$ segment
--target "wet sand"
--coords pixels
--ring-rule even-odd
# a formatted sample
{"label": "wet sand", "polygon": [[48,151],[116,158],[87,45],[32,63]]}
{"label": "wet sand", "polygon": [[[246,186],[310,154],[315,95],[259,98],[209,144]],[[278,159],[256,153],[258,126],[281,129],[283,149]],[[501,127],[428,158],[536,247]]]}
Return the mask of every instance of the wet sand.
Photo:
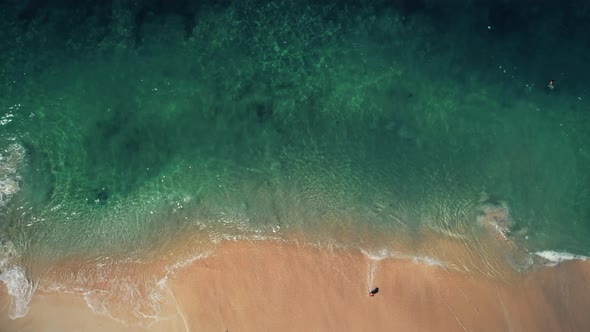
{"label": "wet sand", "polygon": [[[357,251],[325,250],[312,247],[266,241],[232,241],[224,243],[209,257],[196,261],[179,271],[168,283],[175,300],[165,308],[166,318],[147,329],[124,325],[105,316],[93,313],[80,295],[37,292],[26,317],[15,320],[8,319],[8,300],[5,290],[0,297],[0,331],[306,331],[590,331],[590,316],[585,313],[590,304],[590,264],[586,262],[568,262],[555,267],[543,267],[526,274],[514,274],[502,280],[413,261],[396,259],[372,260]],[[372,286],[381,290],[374,298],[367,295]]]}

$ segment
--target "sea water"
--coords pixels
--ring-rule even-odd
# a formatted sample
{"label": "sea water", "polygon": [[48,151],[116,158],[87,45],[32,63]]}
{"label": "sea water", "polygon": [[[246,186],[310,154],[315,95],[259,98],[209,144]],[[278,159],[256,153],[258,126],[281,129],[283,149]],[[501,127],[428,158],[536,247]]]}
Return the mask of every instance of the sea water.
{"label": "sea water", "polygon": [[[505,259],[515,269],[525,271],[539,256],[549,263],[590,256],[590,165],[589,102],[583,39],[576,28],[569,27],[569,39],[560,38],[550,8],[541,8],[528,28],[487,15],[494,7],[470,8],[474,15],[459,15],[460,7],[412,8],[279,1],[263,2],[248,1],[222,5],[200,5],[189,8],[161,7],[147,3],[141,9],[119,1],[106,6],[2,4],[1,28],[3,32],[0,97],[0,278],[13,298],[12,317],[22,316],[36,287],[82,292],[91,308],[118,318],[133,313],[138,322],[158,317],[162,300],[170,301],[164,283],[180,266],[211,253],[219,242],[232,239],[289,241],[295,239],[315,246],[363,249],[369,258],[412,259],[429,264],[463,268],[449,257],[408,245],[428,234],[459,241],[485,261],[490,240],[505,251]],[[74,265],[69,276],[52,272],[51,266],[65,262]],[[547,49],[554,41],[563,46]],[[554,90],[546,85],[554,78]]]}

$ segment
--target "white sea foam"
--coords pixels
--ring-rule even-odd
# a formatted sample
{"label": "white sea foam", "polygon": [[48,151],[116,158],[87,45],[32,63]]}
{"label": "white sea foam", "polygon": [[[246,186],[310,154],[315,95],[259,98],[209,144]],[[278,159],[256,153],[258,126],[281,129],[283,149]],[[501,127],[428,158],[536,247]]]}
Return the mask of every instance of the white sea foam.
{"label": "white sea foam", "polygon": [[[137,326],[148,328],[157,322],[167,317],[162,313],[164,305],[170,302],[166,282],[155,277],[146,279],[139,276],[121,276],[120,272],[125,272],[116,265],[108,264],[97,269],[82,269],[68,274],[68,278],[60,282],[49,285],[45,290],[82,295],[87,305],[94,313],[108,317],[126,326]],[[104,271],[103,267],[109,270],[109,272]],[[104,274],[110,274],[105,278]],[[113,275],[112,270],[116,270]]]}
{"label": "white sea foam", "polygon": [[167,285],[156,280],[140,285],[137,280],[117,280],[110,283],[110,287],[105,290],[89,290],[84,293],[84,298],[89,308],[94,312],[98,314],[104,315],[127,326],[132,325],[148,328],[162,318],[162,307],[167,303]]}
{"label": "white sea foam", "polygon": [[[212,251],[207,250],[203,252],[196,253],[167,265],[161,273],[156,272],[147,278],[133,274],[122,278],[113,276],[127,273],[125,262],[121,265],[115,262],[111,264],[99,263],[95,264],[98,269],[93,268],[88,270],[89,273],[83,272],[84,275],[75,275],[71,281],[78,282],[85,285],[81,287],[73,286],[74,292],[82,294],[89,308],[96,313],[110,318],[126,326],[140,326],[144,328],[148,328],[157,322],[180,314],[180,319],[186,320],[181,311],[168,284],[169,279],[173,278],[177,271],[193,263],[210,255]],[[53,284],[52,288],[63,291],[68,289],[72,290],[72,285],[66,286],[62,285],[57,286]],[[109,274],[106,278],[103,274]],[[139,266],[140,271],[144,268]]]}
{"label": "white sea foam", "polygon": [[427,256],[420,256],[412,255],[394,251],[390,251],[387,249],[381,249],[375,252],[369,251],[361,248],[361,252],[371,260],[376,261],[387,259],[393,259],[410,260],[416,263],[422,263],[427,265],[434,266],[449,267],[449,264],[435,258]]}
{"label": "white sea foam", "polygon": [[368,259],[367,264],[366,289],[369,291],[375,287],[374,279],[379,266],[380,262],[386,259],[395,259],[410,260],[416,263],[421,263],[432,266],[450,267],[447,263],[441,261],[435,258],[424,256],[416,256],[388,250],[388,249],[383,248],[376,251],[372,251],[361,249],[361,251]]}
{"label": "white sea foam", "polygon": [[165,277],[160,280],[159,283],[165,283],[170,275],[174,275],[175,272],[193,263],[198,260],[203,259],[211,255],[212,250],[208,250],[203,252],[192,255],[184,260],[180,260],[166,267],[167,272]]}
{"label": "white sea foam", "polygon": [[236,234],[232,235],[233,234],[217,233],[212,233],[209,238],[211,242],[215,244],[219,244],[225,241],[267,241],[282,242],[286,241],[282,238],[277,236],[253,235],[248,234],[240,235]]}
{"label": "white sea foam", "polygon": [[374,260],[370,260],[368,263],[368,268],[366,282],[366,287],[367,291],[369,291],[373,289],[374,285],[374,278],[378,265],[378,261]]}
{"label": "white sea foam", "polygon": [[25,151],[23,147],[17,144],[12,144],[7,148],[0,151],[0,208],[6,205],[12,196],[17,193],[20,189],[19,183],[20,179],[18,172],[19,167],[24,159]]}
{"label": "white sea foam", "polygon": [[547,261],[545,265],[550,266],[554,266],[563,262],[573,260],[580,260],[585,261],[590,259],[590,257],[585,256],[581,255],[577,255],[565,252],[547,251],[541,251],[539,252],[535,252],[534,254],[545,259]]}
{"label": "white sea foam", "polygon": [[36,285],[29,280],[23,267],[18,264],[18,256],[14,247],[11,242],[0,243],[0,281],[3,282],[6,287],[7,291],[11,298],[10,310],[9,314],[11,319],[14,319],[25,316],[29,309],[28,305],[36,289]]}
{"label": "white sea foam", "polygon": [[[59,285],[55,284],[51,285],[50,289],[81,294],[85,300],[88,307],[94,312],[119,322],[126,326],[139,326],[148,328],[157,322],[176,315],[186,322],[184,315],[168,285],[169,280],[173,279],[177,272],[199,260],[208,257],[214,252],[214,247],[203,250],[199,250],[188,255],[183,255],[164,267],[163,273],[156,273],[147,279],[141,277],[137,278],[129,276],[125,278],[113,277],[126,273],[125,262],[121,265],[115,262],[108,263],[100,262],[95,264],[97,268],[91,268],[86,271],[76,271]],[[233,236],[223,234],[218,236],[220,241],[248,240],[253,241],[284,241],[284,239],[259,235]],[[140,271],[144,267],[139,267]]]}
{"label": "white sea foam", "polygon": [[17,113],[22,106],[21,104],[13,104],[15,105],[8,107],[8,112],[0,117],[0,126],[3,126],[8,124],[13,121],[14,117],[15,119],[15,115],[13,112],[17,111]]}
{"label": "white sea foam", "polygon": [[0,118],[0,126],[3,126],[11,122],[12,122],[12,118],[14,118],[14,114],[10,112],[7,113],[1,117]]}

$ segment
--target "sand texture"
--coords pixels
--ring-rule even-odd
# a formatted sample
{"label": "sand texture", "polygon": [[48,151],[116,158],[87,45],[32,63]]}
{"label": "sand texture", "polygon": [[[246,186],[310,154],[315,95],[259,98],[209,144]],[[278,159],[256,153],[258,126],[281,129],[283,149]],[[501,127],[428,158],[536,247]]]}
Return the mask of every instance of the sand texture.
{"label": "sand texture", "polygon": [[[572,262],[553,267],[542,267],[525,274],[517,274],[501,280],[406,259],[371,260],[358,251],[329,250],[297,245],[271,242],[238,242],[224,242],[211,256],[197,261],[178,272],[167,284],[176,302],[165,307],[166,317],[148,328],[124,325],[105,316],[93,313],[80,295],[40,292],[32,299],[30,312],[24,318],[9,320],[7,312],[9,299],[4,291],[1,297],[0,331],[306,331],[590,331],[590,316],[585,313],[590,304],[590,265],[586,262]],[[377,286],[381,291],[374,297],[368,296],[369,289]]]}

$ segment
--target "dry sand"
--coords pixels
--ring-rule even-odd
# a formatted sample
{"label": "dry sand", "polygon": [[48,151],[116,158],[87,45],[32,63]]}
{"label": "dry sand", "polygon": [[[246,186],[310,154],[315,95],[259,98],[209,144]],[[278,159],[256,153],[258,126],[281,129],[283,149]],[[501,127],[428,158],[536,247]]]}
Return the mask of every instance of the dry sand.
{"label": "dry sand", "polygon": [[[586,262],[573,262],[536,270],[523,275],[516,274],[502,280],[407,260],[391,259],[374,261],[357,251],[328,250],[267,241],[253,242],[224,242],[213,255],[195,262],[178,272],[168,285],[177,302],[166,309],[169,317],[151,326],[148,331],[449,331],[590,331],[590,316],[586,312],[590,304],[590,265]],[[81,296],[73,294],[39,293],[33,298],[28,316],[13,321],[8,318],[8,298],[5,291],[0,296],[0,331],[147,331],[138,327],[128,327],[107,317],[93,313]],[[369,288],[378,286],[381,291],[374,297],[368,297]]]}

